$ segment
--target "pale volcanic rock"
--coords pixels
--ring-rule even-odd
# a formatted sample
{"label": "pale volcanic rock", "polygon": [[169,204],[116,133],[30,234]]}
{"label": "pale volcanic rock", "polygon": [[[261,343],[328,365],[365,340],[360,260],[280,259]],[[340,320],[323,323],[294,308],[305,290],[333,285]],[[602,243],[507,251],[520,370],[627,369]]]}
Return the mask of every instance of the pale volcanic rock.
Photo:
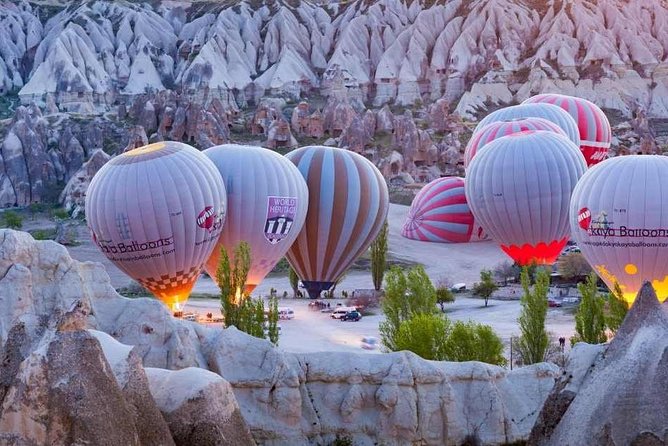
{"label": "pale volcanic rock", "polygon": [[91,156],[70,179],[61,193],[59,201],[62,203],[64,208],[75,218],[84,211],[86,191],[93,177],[102,166],[112,158],[102,150],[98,148]]}

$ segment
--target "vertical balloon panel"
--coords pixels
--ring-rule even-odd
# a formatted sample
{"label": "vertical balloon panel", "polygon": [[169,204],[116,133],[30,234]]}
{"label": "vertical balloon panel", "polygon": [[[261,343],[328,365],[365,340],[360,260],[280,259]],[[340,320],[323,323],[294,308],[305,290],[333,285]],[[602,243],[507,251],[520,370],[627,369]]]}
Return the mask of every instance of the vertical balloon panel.
{"label": "vertical balloon panel", "polygon": [[241,241],[248,242],[251,252],[251,264],[247,281],[247,293],[253,290],[274,267],[285,254],[296,238],[303,227],[308,206],[308,189],[305,181],[298,169],[285,157],[273,151],[259,147],[228,144],[210,148],[203,152],[215,164],[222,176],[226,186],[228,200],[226,222],[217,245],[207,262],[205,267],[210,276],[215,278],[220,256],[220,247],[224,246],[232,263],[234,259],[234,250]]}
{"label": "vertical balloon panel", "polygon": [[126,152],[112,159],[95,175],[87,191],[86,204],[86,217],[94,241],[106,256],[131,278],[135,279],[171,308],[178,309],[186,300],[220,234],[224,222],[226,198],[222,179],[212,163],[197,150],[182,143],[165,142],[154,144]]}
{"label": "vertical balloon panel", "polygon": [[288,259],[307,289],[311,297],[317,297],[322,291],[330,288],[356,259],[364,252],[379,233],[387,217],[389,206],[389,196],[386,183],[379,171],[369,160],[353,152],[342,149],[322,146],[309,146],[295,150],[286,155],[297,167],[305,179],[309,190],[309,205],[305,224],[297,239],[286,255]]}
{"label": "vertical balloon panel", "polygon": [[633,302],[644,281],[651,281],[660,300],[666,300],[668,294],[668,211],[668,158],[662,156],[636,155],[612,158],[595,165],[583,176],[574,191],[570,208],[570,222],[572,234],[586,259],[611,290],[618,282],[627,302]]}

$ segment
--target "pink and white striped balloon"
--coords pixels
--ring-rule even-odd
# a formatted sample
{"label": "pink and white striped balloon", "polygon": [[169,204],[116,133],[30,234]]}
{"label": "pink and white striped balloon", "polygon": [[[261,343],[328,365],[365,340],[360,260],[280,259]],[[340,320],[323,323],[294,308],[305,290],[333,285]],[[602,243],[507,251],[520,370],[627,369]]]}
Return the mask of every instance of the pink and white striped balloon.
{"label": "pink and white striped balloon", "polygon": [[563,129],[553,122],[543,118],[533,117],[528,117],[490,123],[474,133],[466,147],[464,155],[464,167],[467,168],[473,158],[480,149],[487,144],[499,138],[515,133],[528,130],[544,130],[554,132],[564,136],[567,136]]}
{"label": "pink and white striped balloon", "polygon": [[487,238],[481,227],[477,225],[467,203],[464,189],[465,179],[458,177],[443,177],[435,180],[423,187],[413,200],[405,223],[401,232],[402,236],[415,240],[446,243],[459,243],[473,241],[486,240]]}
{"label": "pink and white striped balloon", "polygon": [[580,148],[586,160],[588,166],[594,165],[608,158],[608,153],[611,143],[612,134],[609,122],[604,112],[595,104],[587,100],[582,98],[553,93],[535,95],[524,101],[523,104],[536,103],[545,103],[558,106],[569,113],[576,122],[580,136]]}

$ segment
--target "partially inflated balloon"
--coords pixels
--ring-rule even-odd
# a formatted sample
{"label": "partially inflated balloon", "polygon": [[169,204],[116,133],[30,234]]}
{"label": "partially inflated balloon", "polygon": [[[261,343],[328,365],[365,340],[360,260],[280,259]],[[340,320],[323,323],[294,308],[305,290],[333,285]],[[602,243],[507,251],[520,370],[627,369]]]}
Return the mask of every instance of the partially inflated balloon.
{"label": "partially inflated balloon", "polygon": [[464,190],[465,179],[457,177],[445,177],[434,180],[422,188],[413,200],[401,233],[406,238],[423,241],[450,243],[455,243],[484,240],[488,238],[481,227],[475,223],[473,215],[467,203]]}
{"label": "partially inflated balloon", "polygon": [[570,222],[572,234],[584,256],[610,289],[619,284],[626,300],[632,303],[644,281],[651,281],[660,300],[668,299],[668,188],[668,158],[663,156],[635,155],[612,158],[592,167],[581,179],[574,190],[570,207]]}
{"label": "partially inflated balloon", "polygon": [[308,204],[308,188],[299,170],[285,157],[273,151],[258,147],[229,144],[210,148],[202,152],[216,165],[222,176],[226,187],[228,200],[226,222],[217,245],[205,267],[210,276],[215,278],[220,256],[220,246],[224,246],[232,262],[234,250],[242,240],[250,245],[251,263],[247,281],[247,292],[251,292],[273,268],[284,255],[297,237],[304,223]]}
{"label": "partially inflated balloon", "polygon": [[540,94],[527,99],[523,104],[536,103],[544,103],[556,105],[568,112],[577,124],[579,130],[580,142],[580,148],[589,166],[593,165],[607,158],[612,136],[611,128],[608,119],[602,110],[592,102],[581,98],[551,93],[549,94]]}
{"label": "partially inflated balloon", "polygon": [[552,131],[567,137],[565,132],[558,125],[551,121],[541,118],[531,118],[522,118],[512,119],[508,121],[498,121],[490,123],[476,131],[472,136],[466,147],[464,155],[464,167],[467,168],[475,154],[485,145],[498,138],[522,131],[531,130],[543,130]]}
{"label": "partially inflated balloon", "polygon": [[378,169],[367,159],[353,152],[342,149],[320,146],[307,146],[288,153],[287,158],[295,164],[307,182],[309,193],[309,205],[305,224],[297,239],[286,255],[311,297],[317,297],[321,291],[331,288],[351,264],[365,251],[381,230],[386,219],[389,207],[389,197],[386,183]]}
{"label": "partially inflated balloon", "polygon": [[474,131],[474,135],[481,130],[487,125],[493,122],[504,121],[521,118],[542,118],[550,121],[558,125],[575,145],[579,147],[580,143],[579,131],[576,122],[566,111],[555,105],[539,103],[533,104],[522,104],[503,108],[491,113],[481,120]]}
{"label": "partially inflated balloon", "polygon": [[568,216],[571,192],[586,169],[585,161],[577,146],[563,136],[549,131],[526,131],[500,138],[486,145],[476,156],[470,164],[465,187],[467,200],[476,220],[493,239],[501,244],[501,248],[518,264],[552,264],[568,240],[570,231]]}
{"label": "partially inflated balloon", "polygon": [[185,303],[193,286],[218,239],[224,222],[226,202],[225,190],[221,176],[211,161],[194,148],[184,144],[173,142],[160,142],[126,152],[110,160],[93,178],[87,191],[85,210],[87,220],[94,242],[111,261],[130,277],[136,280],[172,309],[177,310]]}

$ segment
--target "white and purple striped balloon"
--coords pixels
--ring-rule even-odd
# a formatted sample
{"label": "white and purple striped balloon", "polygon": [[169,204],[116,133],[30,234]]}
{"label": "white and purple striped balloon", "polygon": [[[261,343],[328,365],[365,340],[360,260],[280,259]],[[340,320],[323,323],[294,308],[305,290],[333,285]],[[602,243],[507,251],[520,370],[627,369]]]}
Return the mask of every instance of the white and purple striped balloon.
{"label": "white and purple striped balloon", "polygon": [[580,142],[579,146],[589,166],[599,163],[608,157],[608,153],[611,143],[612,134],[609,122],[604,112],[597,106],[593,103],[583,98],[568,96],[560,94],[550,93],[536,95],[524,101],[523,104],[545,103],[558,106],[570,114],[575,121],[579,130]]}
{"label": "white and purple striped balloon", "polygon": [[487,238],[480,226],[475,224],[473,215],[467,203],[464,186],[465,180],[459,177],[445,177],[434,180],[422,188],[414,199],[401,232],[402,236],[410,239],[429,242],[456,243],[485,240]]}

